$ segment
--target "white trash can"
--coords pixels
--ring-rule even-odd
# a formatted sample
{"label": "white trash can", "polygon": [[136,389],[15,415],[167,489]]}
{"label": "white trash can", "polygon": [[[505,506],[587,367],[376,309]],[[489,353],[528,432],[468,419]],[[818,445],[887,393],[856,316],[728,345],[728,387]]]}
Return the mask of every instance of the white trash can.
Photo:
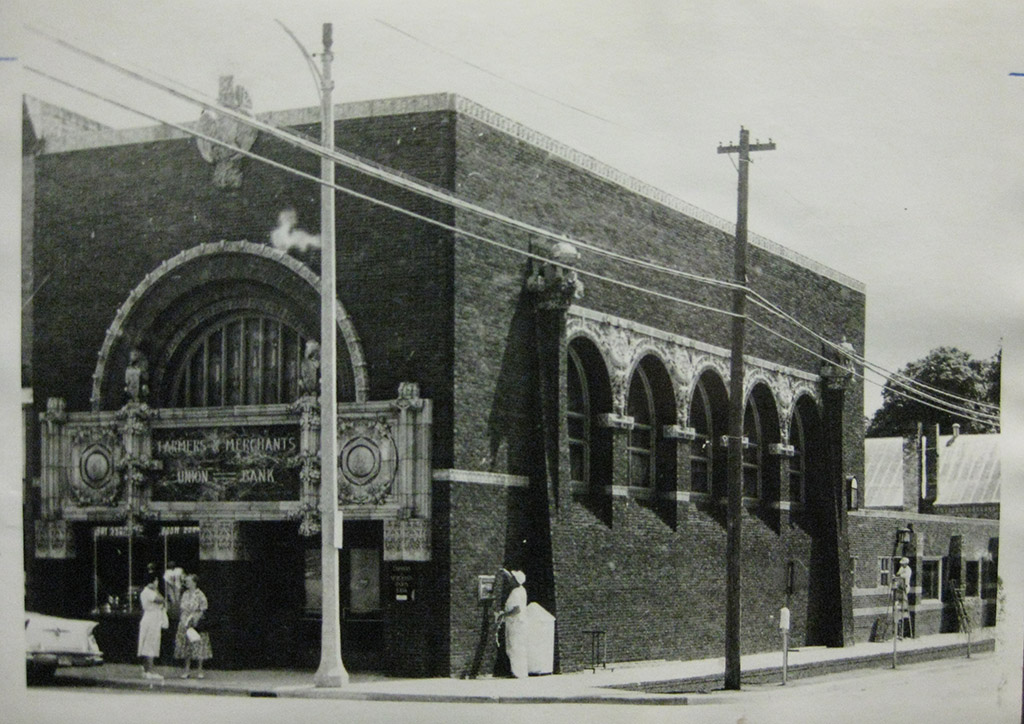
{"label": "white trash can", "polygon": [[526,613],[528,656],[528,670],[530,674],[553,674],[555,622],[555,617],[545,609],[537,602],[533,602],[527,605]]}

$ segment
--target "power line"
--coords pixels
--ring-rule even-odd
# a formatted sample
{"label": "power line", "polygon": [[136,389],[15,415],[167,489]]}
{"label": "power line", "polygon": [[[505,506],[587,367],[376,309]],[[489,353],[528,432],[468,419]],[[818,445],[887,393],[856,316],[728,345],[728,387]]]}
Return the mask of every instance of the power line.
{"label": "power line", "polygon": [[568,242],[583,249],[620,261],[719,287],[735,289],[735,283],[686,272],[653,262],[629,257],[587,242],[528,223],[488,209],[369,161],[335,149],[326,149],[313,141],[293,133],[285,131],[212,100],[205,100],[150,78],[141,72],[130,69],[30,26],[29,29],[60,45],[142,82],[209,110],[214,111],[269,134],[298,148],[332,160],[348,168],[399,187],[403,189],[510,226],[529,233],[558,242]]}
{"label": "power line", "polygon": [[[205,101],[146,77],[142,72],[130,70],[37,29],[29,27],[34,31],[54,42],[139,80],[192,103],[228,116],[281,139],[292,145],[320,156],[330,158],[347,167],[440,202],[455,206],[490,219],[551,240],[566,241],[594,253],[637,266],[723,288],[737,289],[738,284],[686,272],[657,263],[631,257],[497,213],[461,199],[363,159],[335,150],[327,150],[302,136],[287,132],[225,107],[214,101]],[[874,367],[872,363],[817,333],[758,293],[746,288],[756,303],[803,329],[840,354],[868,367]],[[615,280],[609,277],[574,268],[577,273],[642,291],[648,291],[661,297],[718,313],[731,314],[719,309]],[[170,123],[127,106],[121,106],[127,110],[180,129],[184,132],[195,135],[193,131]],[[456,233],[490,243],[498,243],[454,227],[448,229]],[[118,103],[75,86],[70,86],[109,102]],[[957,397],[943,391],[937,392],[973,404],[983,404]],[[916,381],[909,381],[904,387],[912,388]],[[394,210],[406,212],[395,205]],[[57,82],[65,82],[48,75]],[[896,375],[885,371],[891,378]]]}
{"label": "power line", "polygon": [[581,108],[565,102],[557,98],[541,93],[528,86],[505,77],[477,64],[436,46],[392,24],[375,17],[376,22],[410,39],[427,47],[436,52],[447,56],[476,70],[484,73],[492,77],[520,88],[530,93],[587,116],[621,128],[622,126],[608,119]]}
{"label": "power line", "polygon": [[[29,71],[123,109],[154,121],[174,128],[186,134],[209,141],[308,180],[321,183],[321,179],[285,165],[249,152],[181,125],[160,118],[31,67],[25,66]],[[337,190],[359,199],[370,202],[442,228],[462,237],[474,239],[542,262],[551,262],[546,257],[519,249],[472,232],[467,231],[340,185],[334,185]],[[581,275],[685,305],[732,317],[734,313],[626,282],[604,275],[563,264],[557,264]],[[849,354],[844,348],[816,333],[791,316],[774,307],[770,302],[760,301],[759,305],[778,313],[844,354]],[[757,303],[764,297],[749,290]],[[615,255],[625,261],[633,261],[629,257]],[[957,413],[968,415],[970,411],[962,410]],[[816,358],[821,355],[811,352]]]}
{"label": "power line", "polygon": [[[751,290],[754,304],[763,308],[794,324],[815,338],[821,341],[848,360],[861,365],[882,376],[886,377],[896,386],[915,391],[919,395],[922,402],[928,400],[945,405],[950,405],[952,409],[966,410],[968,409],[921,391],[916,388],[932,389],[957,402],[967,403],[989,409],[999,410],[998,406],[994,406],[933,388],[903,375],[891,372],[842,346],[835,343],[811,329],[806,325],[768,300],[762,295]],[[998,417],[977,411],[971,411],[975,414],[983,415],[998,425]]]}
{"label": "power line", "polygon": [[[732,312],[654,290],[559,262],[553,262],[546,256],[523,250],[449,224],[336,183],[327,185],[352,197],[375,204],[410,217],[439,227],[458,235],[476,240],[544,263],[554,263],[558,266],[581,275],[652,295],[666,300],[732,317]],[[195,137],[205,140],[304,179],[320,184],[326,183],[318,177],[246,150],[183,125],[168,121],[29,66],[24,66],[26,70],[90,96]]]}
{"label": "power line", "polygon": [[[965,419],[985,425],[998,424],[997,420],[976,417],[975,411],[964,408],[951,408],[941,407],[908,393],[897,390],[892,390],[895,394],[915,402],[920,402],[924,406],[941,412],[954,414]],[[762,329],[772,335],[829,364],[834,364],[834,360],[801,344],[792,338],[786,336],[751,318],[751,324]],[[867,383],[879,387],[885,386],[880,383],[870,379],[862,373],[853,370],[853,375]]]}

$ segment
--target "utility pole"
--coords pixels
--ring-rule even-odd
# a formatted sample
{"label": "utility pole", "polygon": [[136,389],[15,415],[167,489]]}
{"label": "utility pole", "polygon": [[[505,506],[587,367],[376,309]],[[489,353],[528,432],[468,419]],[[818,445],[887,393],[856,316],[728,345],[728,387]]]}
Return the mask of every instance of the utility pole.
{"label": "utility pole", "polygon": [[775,150],[774,142],[749,144],[749,130],[741,127],[739,144],[734,146],[718,146],[718,153],[739,153],[738,203],[734,253],[734,275],[737,286],[733,292],[733,310],[730,362],[730,395],[727,468],[728,488],[727,517],[726,626],[725,689],[739,690],[741,676],[740,655],[741,569],[741,526],[743,458],[744,371],[743,360],[745,326],[748,171],[750,151]]}
{"label": "utility pole", "polygon": [[[313,681],[317,687],[338,687],[348,683],[348,675],[341,658],[338,548],[341,544],[341,514],[338,509],[337,448],[336,333],[335,191],[334,187],[335,169],[333,160],[322,158],[321,163],[321,260],[321,371],[320,488],[322,569],[321,660]],[[323,26],[323,44],[321,86],[321,144],[328,153],[334,151],[334,126],[332,92],[334,83],[331,76],[332,50],[332,25],[326,22]]]}

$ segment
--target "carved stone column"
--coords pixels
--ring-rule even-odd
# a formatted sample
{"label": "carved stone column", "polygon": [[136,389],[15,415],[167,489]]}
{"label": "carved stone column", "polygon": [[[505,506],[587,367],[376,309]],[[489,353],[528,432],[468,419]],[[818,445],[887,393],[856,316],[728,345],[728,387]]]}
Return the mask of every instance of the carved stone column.
{"label": "carved stone column", "polygon": [[576,273],[566,266],[577,262],[580,254],[571,243],[561,241],[551,250],[551,262],[533,262],[533,269],[525,284],[525,291],[531,295],[534,309],[540,404],[542,443],[550,511],[553,516],[561,506],[561,498],[569,492],[561,489],[560,482],[563,478],[568,479],[568,463],[562,464],[561,416],[565,406],[565,315],[572,301],[583,296],[583,287]]}
{"label": "carved stone column", "polygon": [[158,414],[144,402],[133,400],[125,404],[116,415],[120,423],[122,443],[124,454],[118,464],[123,481],[129,524],[133,524],[136,517],[144,517],[151,492],[145,485],[147,471],[160,469],[161,462],[153,459],[151,453],[152,438],[151,429],[151,421]]}
{"label": "carved stone column", "polygon": [[314,394],[307,394],[298,398],[293,404],[292,409],[300,414],[300,434],[299,455],[301,459],[300,481],[301,485],[300,496],[300,503],[296,516],[298,520],[300,535],[307,536],[320,535],[320,507],[319,502],[320,462],[319,458],[321,421],[319,401]]}
{"label": "carved stone column", "polygon": [[542,462],[532,476],[534,480],[540,478],[541,485],[532,487],[529,494],[527,516],[533,523],[529,534],[536,543],[535,550],[537,564],[530,575],[534,583],[531,591],[538,602],[557,616],[557,593],[554,572],[554,554],[553,531],[559,512],[567,503],[570,492],[568,482],[570,477],[567,450],[567,433],[562,422],[566,404],[566,313],[573,300],[582,297],[583,287],[571,265],[578,261],[579,253],[570,243],[560,241],[551,249],[549,261],[531,261],[531,271],[525,282],[524,291],[532,303],[533,311],[538,386],[537,393],[539,423],[536,427]]}
{"label": "carved stone column", "polygon": [[65,425],[67,421],[66,404],[62,398],[50,398],[47,402],[47,410],[40,417],[42,431],[41,450],[41,507],[40,516],[42,520],[52,520],[58,517],[60,509],[60,499],[62,483],[66,476],[65,464],[67,443]]}

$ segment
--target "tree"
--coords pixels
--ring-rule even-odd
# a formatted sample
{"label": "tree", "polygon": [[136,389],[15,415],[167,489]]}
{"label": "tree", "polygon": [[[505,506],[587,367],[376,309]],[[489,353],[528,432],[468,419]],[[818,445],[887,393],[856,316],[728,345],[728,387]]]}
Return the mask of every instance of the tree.
{"label": "tree", "polygon": [[[999,431],[999,423],[977,418],[998,416],[998,408],[1000,398],[1001,350],[989,359],[982,360],[972,359],[969,354],[953,347],[940,347],[932,350],[925,358],[909,363],[887,382],[882,393],[882,404],[869,423],[866,433],[867,437],[914,435],[920,422],[928,429],[938,423],[941,434],[952,434],[952,424],[959,423],[962,433],[990,433]],[[968,411],[962,414],[936,407],[966,408],[977,414],[972,417]],[[908,379],[919,384],[910,389]],[[947,395],[952,395],[963,399],[954,400]]]}

